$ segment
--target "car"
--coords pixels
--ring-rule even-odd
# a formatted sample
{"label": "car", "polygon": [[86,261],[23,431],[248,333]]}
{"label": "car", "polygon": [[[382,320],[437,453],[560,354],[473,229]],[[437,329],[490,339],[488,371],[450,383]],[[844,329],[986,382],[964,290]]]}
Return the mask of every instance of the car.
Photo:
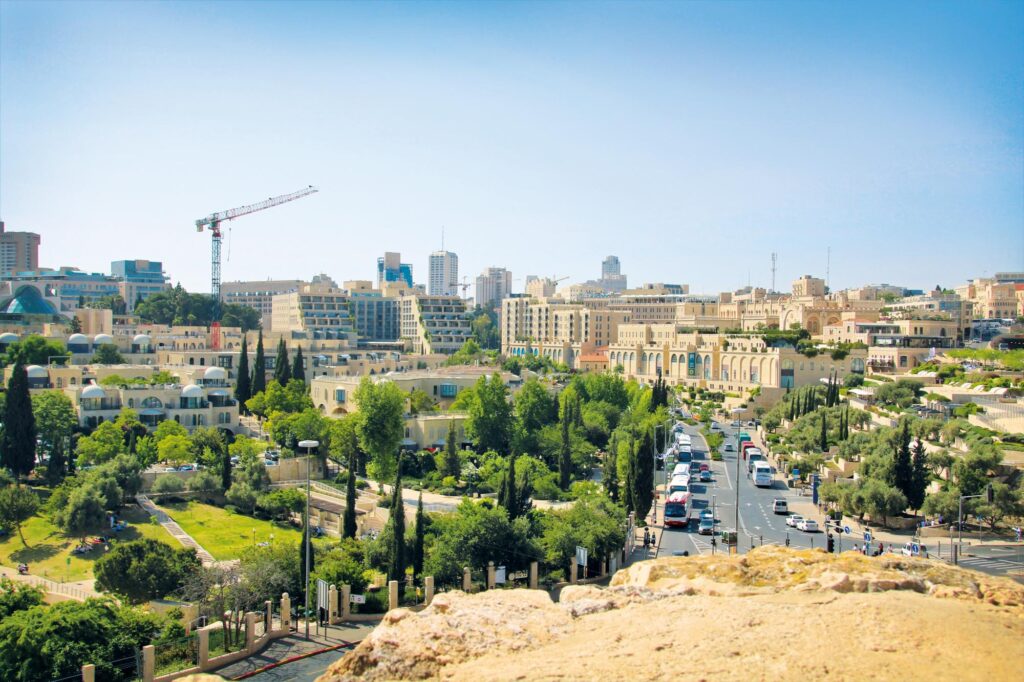
{"label": "car", "polygon": [[265,466],[274,466],[278,465],[278,462],[272,459],[265,459]]}
{"label": "car", "polygon": [[712,422],[710,426],[710,430],[713,431],[719,431],[721,430],[721,426],[716,422]]}
{"label": "car", "polygon": [[804,517],[798,514],[791,514],[786,519],[786,525],[793,527],[797,527],[799,523],[803,521]]}
{"label": "car", "polygon": [[704,469],[700,471],[699,478],[699,482],[708,482],[712,481],[712,475],[709,469]]}
{"label": "car", "polygon": [[714,520],[714,513],[712,509],[708,508],[705,508],[701,510],[699,515],[702,520],[707,518]]}
{"label": "car", "polygon": [[[161,470],[165,473],[176,472],[179,470],[175,467],[166,467]],[[84,467],[80,467],[80,469],[84,469]]]}
{"label": "car", "polygon": [[772,508],[774,514],[788,514],[788,504],[786,500],[781,498],[777,498],[773,500]]}
{"label": "car", "polygon": [[698,533],[702,535],[713,535],[714,531],[714,520],[709,518],[701,518],[698,528]]}
{"label": "car", "polygon": [[796,526],[799,530],[807,532],[817,532],[820,530],[818,525],[816,521],[808,518],[804,518]]}
{"label": "car", "polygon": [[192,471],[196,470],[196,469],[195,465],[189,464],[179,466],[178,471],[183,472]]}
{"label": "car", "polygon": [[701,462],[699,465],[699,471],[701,472],[710,470],[710,465],[706,462]]}
{"label": "car", "polygon": [[731,442],[728,442],[724,444],[723,449],[725,452],[734,452],[735,448]]}

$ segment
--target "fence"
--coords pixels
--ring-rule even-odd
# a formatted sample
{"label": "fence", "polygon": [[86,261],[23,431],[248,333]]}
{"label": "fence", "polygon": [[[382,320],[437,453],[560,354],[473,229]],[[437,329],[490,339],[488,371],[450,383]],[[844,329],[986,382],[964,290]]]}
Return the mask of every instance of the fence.
{"label": "fence", "polygon": [[65,596],[80,601],[85,601],[88,597],[98,596],[85,590],[70,584],[56,582],[38,576],[26,575],[18,578],[19,580],[41,588],[46,592],[51,594]]}
{"label": "fence", "polygon": [[154,675],[159,676],[199,666],[199,654],[198,633],[194,632],[188,636],[175,640],[154,645]]}

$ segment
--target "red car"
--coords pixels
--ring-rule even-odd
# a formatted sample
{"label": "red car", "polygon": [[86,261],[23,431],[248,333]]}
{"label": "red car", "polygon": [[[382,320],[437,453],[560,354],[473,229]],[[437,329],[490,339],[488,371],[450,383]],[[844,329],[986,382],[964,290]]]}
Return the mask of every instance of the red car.
{"label": "red car", "polygon": [[710,470],[710,467],[708,463],[704,462],[702,462],[699,467],[699,472],[708,471]]}

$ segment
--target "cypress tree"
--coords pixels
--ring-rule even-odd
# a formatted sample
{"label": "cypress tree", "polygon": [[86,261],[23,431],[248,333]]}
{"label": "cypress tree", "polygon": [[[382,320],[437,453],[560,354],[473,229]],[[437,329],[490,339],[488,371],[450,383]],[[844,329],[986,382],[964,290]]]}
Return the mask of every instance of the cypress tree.
{"label": "cypress tree", "polygon": [[445,455],[444,460],[445,468],[444,475],[451,476],[458,478],[461,474],[461,462],[457,445],[457,434],[454,420],[450,420],[448,432],[445,445]]}
{"label": "cypress tree", "polygon": [[893,473],[893,485],[907,497],[908,501],[914,496],[914,482],[913,467],[910,448],[909,420],[905,419],[895,445],[895,459]]}
{"label": "cypress tree", "polygon": [[568,490],[570,480],[571,468],[571,444],[569,428],[569,422],[571,418],[570,412],[571,408],[568,401],[564,407],[561,423],[561,445],[559,453],[559,486],[564,491]]}
{"label": "cypress tree", "polygon": [[608,444],[603,465],[603,485],[612,502],[619,503],[619,485],[617,465],[618,445],[618,441],[613,432],[612,438]]}
{"label": "cypress tree", "polygon": [[346,504],[343,519],[343,537],[348,538],[354,538],[357,532],[356,513],[356,501],[357,497],[356,488],[356,477],[357,455],[354,448],[349,456],[348,465],[348,479],[346,483]]}
{"label": "cypress tree", "polygon": [[223,490],[226,491],[231,487],[232,479],[232,472],[230,452],[226,442],[220,454],[221,472],[221,481]]}
{"label": "cypress tree", "polygon": [[235,397],[239,403],[239,410],[243,413],[247,413],[248,411],[244,403],[252,397],[252,378],[250,375],[246,336],[243,334],[240,351],[239,363],[237,373],[237,382],[235,388]]}
{"label": "cypress tree", "polygon": [[653,501],[654,469],[652,458],[653,439],[650,431],[648,429],[637,445],[635,456],[636,478],[635,476],[636,487],[634,493],[637,517],[643,519],[650,510]]}
{"label": "cypress tree", "polygon": [[827,422],[827,413],[825,409],[821,409],[821,422],[820,445],[822,452],[828,452]]}
{"label": "cypress tree", "polygon": [[584,423],[582,413],[582,400],[581,395],[577,394],[574,401],[574,412],[575,424],[577,428],[582,429],[584,428]]}
{"label": "cypress tree", "polygon": [[635,433],[631,431],[625,470],[626,478],[624,488],[624,503],[627,513],[631,512],[635,512],[637,508],[635,495],[637,471],[636,466],[636,444]]}
{"label": "cypress tree", "polygon": [[65,477],[67,464],[64,449],[65,446],[63,438],[57,438],[53,444],[46,470],[47,480],[51,485],[58,485]]}
{"label": "cypress tree", "polygon": [[417,507],[415,535],[413,557],[413,570],[415,585],[420,585],[422,573],[423,573],[424,553],[425,529],[426,519],[423,507],[422,492],[420,490]]}
{"label": "cypress tree", "polygon": [[274,379],[283,387],[287,385],[291,377],[291,368],[286,344],[283,337],[279,341],[275,360]]}
{"label": "cypress tree", "polygon": [[309,547],[309,572],[312,573],[315,568],[315,557],[308,532],[308,523],[304,523],[302,539],[299,546],[300,556],[300,574],[301,590],[303,601],[300,603],[304,604],[304,597],[307,583],[306,560],[306,548]]}
{"label": "cypress tree", "polygon": [[400,581],[404,579],[406,562],[405,553],[405,518],[402,494],[401,467],[401,455],[399,455],[396,467],[396,475],[390,512],[390,523],[392,531],[391,544],[389,551],[389,558],[388,579]]}
{"label": "cypress tree", "polygon": [[301,346],[297,347],[297,348],[291,370],[291,378],[305,382],[305,371],[302,351]]}
{"label": "cypress tree", "polygon": [[8,383],[3,423],[4,427],[0,441],[0,465],[11,470],[19,479],[31,472],[35,465],[36,430],[26,372],[20,360],[15,365]]}
{"label": "cypress tree", "polygon": [[262,330],[259,331],[253,370],[250,391],[253,396],[266,390],[266,364],[264,351]]}
{"label": "cypress tree", "polygon": [[912,496],[908,494],[908,501],[909,505],[912,509],[919,510],[924,502],[929,481],[929,472],[927,462],[927,456],[921,439],[918,437],[915,442],[912,451],[912,484],[911,488]]}

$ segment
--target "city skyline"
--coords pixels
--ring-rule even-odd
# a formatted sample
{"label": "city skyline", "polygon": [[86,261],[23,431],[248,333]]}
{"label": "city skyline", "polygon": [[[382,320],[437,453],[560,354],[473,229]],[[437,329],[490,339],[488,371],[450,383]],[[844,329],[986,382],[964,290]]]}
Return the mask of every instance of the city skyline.
{"label": "city skyline", "polygon": [[398,251],[425,284],[430,253],[440,248],[441,227],[465,274],[497,264],[516,273],[595,280],[603,257],[616,253],[633,282],[680,282],[703,294],[771,283],[770,252],[779,253],[777,289],[806,273],[829,278],[834,289],[884,281],[913,288],[955,285],[970,278],[1024,269],[1024,95],[1018,85],[1024,77],[1024,9],[1012,3],[887,5],[885,25],[871,9],[785,3],[737,8],[725,4],[366,5],[7,3],[0,8],[0,215],[9,230],[41,233],[40,265],[102,272],[113,258],[161,260],[171,279],[196,292],[209,290],[209,235],[194,232],[195,218],[315,183],[319,195],[229,223],[224,242],[224,281],[299,278],[326,271],[338,280],[371,279],[380,253]]}

